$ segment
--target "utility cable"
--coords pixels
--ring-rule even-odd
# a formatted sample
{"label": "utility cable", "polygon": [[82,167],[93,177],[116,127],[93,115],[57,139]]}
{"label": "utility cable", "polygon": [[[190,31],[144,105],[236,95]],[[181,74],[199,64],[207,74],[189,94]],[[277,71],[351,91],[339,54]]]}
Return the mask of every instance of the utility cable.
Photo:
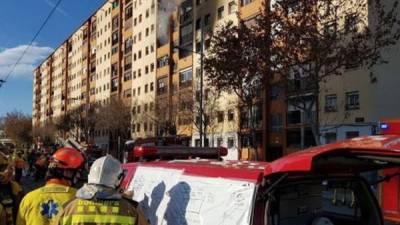
{"label": "utility cable", "polygon": [[42,24],[39,29],[36,33],[33,38],[30,42],[26,47],[21,55],[13,66],[12,68],[4,79],[0,79],[0,88],[6,83],[8,79],[20,63],[23,58],[35,41],[50,19],[62,1],[63,0],[58,0],[58,1],[54,6],[48,15],[45,20]]}

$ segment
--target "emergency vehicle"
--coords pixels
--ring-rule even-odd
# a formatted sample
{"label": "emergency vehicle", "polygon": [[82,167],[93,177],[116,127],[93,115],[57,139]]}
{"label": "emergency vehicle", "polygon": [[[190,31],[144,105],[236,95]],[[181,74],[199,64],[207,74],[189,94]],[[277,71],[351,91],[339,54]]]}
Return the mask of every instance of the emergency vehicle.
{"label": "emergency vehicle", "polygon": [[[382,183],[381,187],[380,196],[380,202],[385,219],[391,221],[395,222],[400,223],[400,176],[399,178],[400,172],[400,168],[394,169],[388,169],[383,172],[383,176],[394,175],[398,175],[393,177],[393,178]],[[400,119],[383,119],[380,124],[380,128],[381,134],[386,135],[400,135]]]}
{"label": "emergency vehicle", "polygon": [[[288,225],[384,225],[383,219],[378,202],[375,197],[370,184],[362,177],[360,173],[400,167],[400,136],[371,136],[357,138],[317,147],[289,155],[271,163],[242,161],[222,161],[218,159],[227,151],[223,148],[205,149],[206,153],[200,153],[198,149],[175,149],[171,147],[141,146],[135,148],[134,155],[142,161],[124,164],[125,176],[122,187],[134,192],[134,200],[138,201],[152,225]],[[214,155],[214,160],[197,158],[197,155]],[[174,154],[181,159],[168,160]],[[164,160],[153,160],[159,155]]]}

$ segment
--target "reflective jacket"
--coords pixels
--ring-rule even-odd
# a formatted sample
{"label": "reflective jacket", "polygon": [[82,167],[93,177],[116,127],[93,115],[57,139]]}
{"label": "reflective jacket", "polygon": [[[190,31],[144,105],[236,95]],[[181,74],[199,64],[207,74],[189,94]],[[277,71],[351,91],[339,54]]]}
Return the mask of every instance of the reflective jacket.
{"label": "reflective jacket", "polygon": [[129,201],[124,199],[114,200],[93,200],[75,199],[66,206],[59,216],[55,225],[112,225],[116,224],[131,225],[149,225],[149,224],[142,211]]}
{"label": "reflective jacket", "polygon": [[64,204],[73,199],[76,193],[76,189],[60,184],[55,181],[50,181],[43,187],[35,190],[27,194],[23,199],[20,205],[19,211],[17,217],[17,225],[48,225],[53,224],[58,213],[61,211]]}

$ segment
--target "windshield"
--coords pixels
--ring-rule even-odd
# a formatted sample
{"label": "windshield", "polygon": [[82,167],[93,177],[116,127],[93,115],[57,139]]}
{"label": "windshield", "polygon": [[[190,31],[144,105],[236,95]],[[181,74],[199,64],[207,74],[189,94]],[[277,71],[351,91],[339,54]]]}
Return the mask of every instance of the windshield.
{"label": "windshield", "polygon": [[376,225],[380,224],[379,214],[376,207],[376,204],[366,184],[360,180],[346,180],[336,179],[322,180],[318,179],[304,182],[287,183],[279,187],[273,192],[273,196],[269,201],[269,216],[270,224],[275,225]]}

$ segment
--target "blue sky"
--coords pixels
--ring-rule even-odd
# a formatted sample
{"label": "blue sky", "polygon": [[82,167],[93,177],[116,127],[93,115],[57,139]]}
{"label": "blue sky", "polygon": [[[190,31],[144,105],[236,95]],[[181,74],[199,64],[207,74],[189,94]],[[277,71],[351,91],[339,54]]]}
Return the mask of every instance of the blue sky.
{"label": "blue sky", "polygon": [[[30,114],[32,113],[32,73],[34,68],[43,60],[92,14],[106,0],[63,0],[60,6],[49,22],[39,36],[33,46],[4,86],[0,90],[0,118],[7,112],[15,110]],[[0,80],[9,72],[10,68],[15,62],[47,16],[57,0],[21,0],[17,1],[11,0],[5,1],[1,1],[0,14]]]}

